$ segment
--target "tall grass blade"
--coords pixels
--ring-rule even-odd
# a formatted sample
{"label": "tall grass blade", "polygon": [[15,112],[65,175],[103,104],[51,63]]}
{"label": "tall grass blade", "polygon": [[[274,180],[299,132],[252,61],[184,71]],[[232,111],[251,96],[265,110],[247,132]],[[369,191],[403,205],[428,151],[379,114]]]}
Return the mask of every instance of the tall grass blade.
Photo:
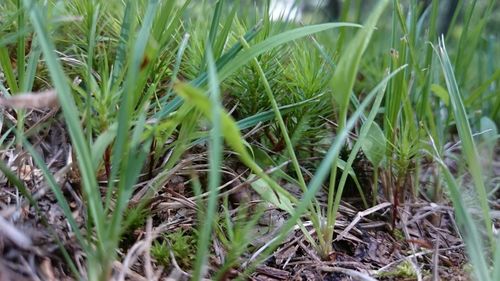
{"label": "tall grass blade", "polygon": [[222,153],[221,123],[220,118],[221,106],[219,86],[214,59],[212,53],[210,39],[207,43],[206,56],[207,60],[210,94],[210,98],[212,106],[211,115],[212,127],[210,131],[209,152],[209,175],[208,188],[210,193],[206,210],[203,218],[198,218],[201,225],[200,235],[198,239],[197,255],[193,275],[194,279],[201,279],[205,271],[205,265],[208,259],[208,250],[210,245],[212,225],[216,211],[218,189],[221,179],[220,172]]}
{"label": "tall grass blade", "polygon": [[492,231],[492,224],[486,189],[484,182],[483,176],[476,146],[474,141],[472,132],[464,105],[462,100],[462,96],[458,87],[450,60],[447,53],[443,38],[441,38],[438,47],[436,51],[443,70],[443,72],[450,97],[452,110],[453,111],[459,136],[462,143],[462,149],[466,159],[470,173],[471,174],[482,212],[485,226],[485,231],[487,231],[490,244],[494,251],[495,241]]}
{"label": "tall grass blade", "polygon": [[[295,208],[294,212],[280,230],[279,235],[268,244],[268,248],[263,251],[260,255],[261,258],[255,259],[253,263],[247,267],[245,272],[249,272],[256,265],[263,261],[275,248],[282,241],[287,237],[288,233],[292,230],[308,207],[311,203],[316,194],[326,178],[331,168],[333,161],[338,155],[348,137],[350,132],[363,114],[364,111],[373,100],[374,98],[384,93],[378,89],[374,89],[364,100],[348,120],[345,127],[340,131],[338,133],[335,139],[325,155],[312,179],[308,185],[308,191],[304,194]],[[372,108],[371,112],[377,112],[379,108]],[[380,83],[379,87],[383,87]]]}
{"label": "tall grass blade", "polygon": [[486,281],[491,280],[497,280],[490,278],[490,273],[486,255],[485,254],[485,246],[476,222],[472,217],[462,197],[462,193],[455,179],[446,165],[439,156],[439,153],[432,140],[433,149],[430,153],[441,167],[444,174],[445,181],[450,192],[450,196],[452,200],[454,208],[456,220],[461,231],[464,237],[467,250],[470,260],[473,266],[473,270],[478,280],[482,280]]}
{"label": "tall grass blade", "polygon": [[[129,66],[124,85],[124,90],[121,96],[120,106],[118,116],[118,125],[116,139],[113,149],[112,158],[112,170],[110,178],[108,180],[108,185],[107,198],[111,197],[109,194],[115,190],[114,181],[116,177],[127,177],[127,169],[132,169],[137,160],[134,157],[135,148],[133,143],[130,142],[129,137],[130,124],[132,119],[133,113],[132,111],[136,101],[136,96],[141,89],[136,88],[140,70],[140,66],[150,34],[155,13],[159,2],[155,0],[149,0],[141,28],[138,33],[132,52],[131,65]],[[127,182],[131,185],[124,186],[120,184],[118,191],[118,199],[113,212],[118,214],[122,212],[126,205],[127,196],[123,195],[124,189],[131,190],[133,182]],[[108,238],[113,241],[118,239],[121,219],[120,216],[114,216],[108,229]],[[122,159],[126,156],[130,156],[126,160]],[[129,179],[135,181],[136,179]]]}
{"label": "tall grass blade", "polygon": [[116,55],[114,62],[111,79],[111,85],[119,83],[118,78],[120,77],[126,62],[126,52],[128,47],[130,35],[131,31],[133,27],[133,16],[132,12],[135,7],[135,1],[127,1],[125,5],[124,15],[122,21],[120,35]]}
{"label": "tall grass blade", "polygon": [[248,49],[243,51],[220,70],[219,76],[221,82],[234,73],[240,68],[250,62],[254,58],[276,47],[295,40],[323,31],[335,28],[346,27],[361,27],[361,25],[349,23],[327,23],[325,24],[321,24],[302,27],[287,31],[270,37],[263,41],[252,46]]}
{"label": "tall grass blade", "polygon": [[[92,222],[96,229],[97,240],[104,241],[104,213],[94,170],[88,145],[86,143],[82,128],[79,121],[78,112],[71,90],[68,84],[67,78],[58,59],[55,54],[55,47],[49,36],[50,33],[47,26],[47,20],[44,19],[41,13],[43,9],[33,1],[29,0],[24,0],[24,6],[29,15],[34,28],[48,68],[52,82],[57,92],[59,100],[68,129],[72,143],[75,149],[82,179],[82,183],[83,190],[88,201],[88,206]],[[98,249],[102,250],[102,244],[98,242]]]}
{"label": "tall grass blade", "polygon": [[[349,103],[351,94],[357,74],[361,58],[369,43],[377,22],[388,3],[389,2],[384,0],[379,2],[375,9],[371,14],[363,28],[358,32],[345,50],[335,70],[331,83],[333,89],[332,96],[332,101],[338,109],[338,131],[343,130],[347,120],[347,114],[349,107]],[[325,255],[331,251],[331,241],[333,237],[336,212],[334,205],[334,193],[341,194],[343,187],[339,186],[339,190],[335,189],[337,164],[335,159],[330,172],[330,180],[328,193],[327,214],[327,220],[325,233],[327,241],[322,254]],[[351,168],[347,166],[345,172]]]}
{"label": "tall grass blade", "polygon": [[347,111],[349,107],[349,99],[357,74],[361,58],[369,43],[377,22],[388,3],[389,2],[385,0],[380,2],[372,13],[362,29],[356,33],[356,36],[350,42],[337,65],[331,83],[333,89],[332,96],[339,109],[339,128],[342,128],[347,119]]}

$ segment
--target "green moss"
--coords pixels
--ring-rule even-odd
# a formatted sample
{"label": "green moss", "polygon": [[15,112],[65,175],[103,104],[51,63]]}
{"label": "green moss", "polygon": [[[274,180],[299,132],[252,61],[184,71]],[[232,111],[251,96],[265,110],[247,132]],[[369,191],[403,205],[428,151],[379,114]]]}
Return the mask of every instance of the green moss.
{"label": "green moss", "polygon": [[417,278],[416,273],[410,262],[406,261],[400,263],[394,270],[380,273],[378,277],[385,278],[389,277],[406,278]]}
{"label": "green moss", "polygon": [[197,236],[195,232],[189,232],[182,229],[179,229],[171,233],[165,234],[158,240],[154,241],[151,250],[152,257],[160,264],[168,267],[171,263],[171,251],[178,265],[183,268],[190,268],[195,260],[196,246]]}

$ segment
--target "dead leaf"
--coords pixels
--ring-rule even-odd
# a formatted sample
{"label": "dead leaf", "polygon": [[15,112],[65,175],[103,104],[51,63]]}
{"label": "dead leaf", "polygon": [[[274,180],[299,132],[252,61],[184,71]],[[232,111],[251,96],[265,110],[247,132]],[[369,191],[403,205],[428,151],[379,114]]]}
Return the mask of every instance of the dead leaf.
{"label": "dead leaf", "polygon": [[56,281],[55,275],[53,271],[53,265],[51,264],[51,260],[45,257],[40,266],[41,273],[42,272],[46,278],[47,281]]}

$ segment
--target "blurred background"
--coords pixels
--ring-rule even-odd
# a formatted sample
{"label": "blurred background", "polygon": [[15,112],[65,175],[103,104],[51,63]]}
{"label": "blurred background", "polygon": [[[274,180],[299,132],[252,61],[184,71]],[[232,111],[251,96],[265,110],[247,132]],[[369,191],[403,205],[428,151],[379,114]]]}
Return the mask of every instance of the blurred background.
{"label": "blurred background", "polygon": [[[329,22],[347,18],[350,21],[361,22],[363,18],[369,13],[377,1],[375,0],[270,0],[271,18],[275,20],[285,20],[306,23]],[[462,7],[465,1],[461,0],[439,0],[439,12],[438,33],[447,33],[454,16],[455,12]],[[403,0],[399,2],[407,8],[413,1],[419,8],[418,13],[423,23],[429,20],[430,16],[432,0]],[[498,34],[498,28],[500,21],[500,14],[499,3],[497,1],[493,18],[489,25],[489,31]],[[489,1],[480,0],[473,4],[479,6],[486,6]],[[254,0],[258,5],[262,5],[267,0]],[[461,16],[460,10],[455,20],[460,22]]]}

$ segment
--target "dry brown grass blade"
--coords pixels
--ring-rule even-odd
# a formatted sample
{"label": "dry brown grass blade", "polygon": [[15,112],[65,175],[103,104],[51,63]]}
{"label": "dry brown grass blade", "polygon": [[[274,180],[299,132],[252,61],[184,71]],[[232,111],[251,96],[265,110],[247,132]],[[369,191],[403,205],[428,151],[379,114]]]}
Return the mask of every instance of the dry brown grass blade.
{"label": "dry brown grass blade", "polygon": [[391,203],[385,202],[363,211],[357,213],[353,221],[335,238],[334,241],[338,241],[344,238],[349,232],[352,228],[354,228],[357,223],[363,218],[382,209],[386,208],[392,205]]}
{"label": "dry brown grass blade", "polygon": [[57,108],[59,105],[57,94],[54,89],[44,91],[35,93],[31,92],[17,94],[8,98],[4,97],[0,97],[0,106],[8,107],[12,108],[21,109],[36,109]]}
{"label": "dry brown grass blade", "polygon": [[0,257],[0,281],[31,281],[34,279],[25,276],[11,269],[6,265],[5,265],[3,260]]}
{"label": "dry brown grass blade", "polygon": [[321,265],[320,270],[326,272],[339,272],[350,276],[356,280],[369,281],[377,281],[366,273],[361,272],[347,268],[327,266],[322,266]]}

